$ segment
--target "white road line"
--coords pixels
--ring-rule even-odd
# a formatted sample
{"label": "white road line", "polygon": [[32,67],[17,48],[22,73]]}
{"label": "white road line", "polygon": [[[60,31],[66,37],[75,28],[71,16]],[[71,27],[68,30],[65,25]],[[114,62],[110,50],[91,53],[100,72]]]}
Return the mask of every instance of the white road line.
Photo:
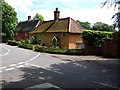
{"label": "white road line", "polygon": [[114,86],[104,83],[93,81],[96,83],[107,86],[113,88],[117,88],[119,87]]}
{"label": "white road line", "polygon": [[24,64],[26,62],[18,62],[20,63],[16,63],[19,64]]}
{"label": "white road line", "polygon": [[[18,68],[24,67],[25,65],[29,65],[29,63],[27,63],[37,58],[41,53],[38,53],[36,56],[24,62],[20,62],[15,64],[8,65],[11,67],[16,66]],[[0,70],[3,69],[5,69],[7,71],[15,69],[16,68],[10,68],[4,67],[0,67]],[[40,68],[38,67],[40,66],[35,65],[32,66]],[[24,65],[19,65],[22,64]],[[20,66],[17,66],[18,65]],[[0,72],[1,72],[2,71],[0,71]]]}
{"label": "white road line", "polygon": [[25,65],[29,65],[29,63],[25,63]]}
{"label": "white road line", "polygon": [[32,64],[28,64],[34,67],[41,68],[51,71],[57,73],[62,74],[64,73],[60,72],[53,70],[49,68],[44,68],[37,65]]}
{"label": "white road line", "polygon": [[3,72],[1,71],[0,71],[1,74]]}
{"label": "white road line", "polygon": [[48,68],[47,70],[57,73],[62,74],[64,73],[60,72],[59,72]]}
{"label": "white road line", "polygon": [[8,67],[0,67],[0,69],[4,69]]}
{"label": "white road line", "polygon": [[7,50],[7,52],[3,54],[0,54],[0,56],[7,56],[5,55],[9,54],[10,50],[7,48],[2,46],[3,48]]}
{"label": "white road line", "polygon": [[10,66],[10,67],[18,65],[16,64],[12,64],[8,66]]}
{"label": "white road line", "polygon": [[28,64],[35,67],[39,68],[41,67],[33,64]]}
{"label": "white road line", "polygon": [[25,66],[23,65],[19,65],[21,66],[17,66],[17,68],[20,68]]}
{"label": "white road line", "polygon": [[29,62],[37,58],[41,53],[38,53],[36,56],[26,61],[25,63]]}
{"label": "white road line", "polygon": [[16,68],[9,68],[5,69],[5,71],[7,71],[15,69]]}

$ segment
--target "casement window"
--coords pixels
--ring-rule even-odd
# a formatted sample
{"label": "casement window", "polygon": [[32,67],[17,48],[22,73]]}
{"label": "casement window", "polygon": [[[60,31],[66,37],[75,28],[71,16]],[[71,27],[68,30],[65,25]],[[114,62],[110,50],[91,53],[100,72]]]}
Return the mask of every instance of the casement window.
{"label": "casement window", "polygon": [[26,34],[25,32],[25,36],[28,36],[27,32]]}
{"label": "casement window", "polygon": [[15,34],[16,35],[18,35],[17,31]]}
{"label": "casement window", "polygon": [[62,37],[65,37],[66,35],[66,33],[62,33]]}
{"label": "casement window", "polygon": [[83,42],[76,42],[76,47],[79,48],[84,49],[85,47]]}

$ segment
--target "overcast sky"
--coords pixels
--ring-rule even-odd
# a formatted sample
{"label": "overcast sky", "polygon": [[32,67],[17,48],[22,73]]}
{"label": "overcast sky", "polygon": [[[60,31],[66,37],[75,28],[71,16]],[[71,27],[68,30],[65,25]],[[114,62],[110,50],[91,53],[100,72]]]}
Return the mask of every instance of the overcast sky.
{"label": "overcast sky", "polygon": [[17,13],[18,21],[23,21],[27,20],[27,16],[30,15],[33,17],[36,13],[40,13],[44,18],[47,22],[47,20],[52,20],[54,19],[54,15],[53,13],[56,7],[59,8],[60,14],[60,18],[64,18],[69,17],[73,18],[74,20],[87,21],[93,24],[93,23],[97,22],[101,22],[106,23],[111,25],[114,22],[111,19],[112,15],[118,10],[115,11],[113,8],[109,8],[109,9],[106,7],[102,8],[100,7],[102,2],[106,1],[104,0],[4,0],[14,8]]}

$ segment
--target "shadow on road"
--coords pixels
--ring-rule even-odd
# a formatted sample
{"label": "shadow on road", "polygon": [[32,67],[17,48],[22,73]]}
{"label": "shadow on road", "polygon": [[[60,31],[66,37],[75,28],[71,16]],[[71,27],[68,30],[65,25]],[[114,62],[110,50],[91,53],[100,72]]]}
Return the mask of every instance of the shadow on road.
{"label": "shadow on road", "polygon": [[22,76],[22,80],[16,81],[12,81],[8,82],[4,80],[3,83],[3,88],[26,88],[26,89],[33,86],[38,85],[45,83],[51,83],[51,84],[59,87],[63,89],[72,88],[120,88],[119,68],[119,64],[120,64],[117,60],[117,62],[111,61],[81,61],[77,62],[70,62],[66,63],[56,64],[51,65],[51,66],[48,70],[40,68],[32,67],[20,68],[21,71],[25,73]]}

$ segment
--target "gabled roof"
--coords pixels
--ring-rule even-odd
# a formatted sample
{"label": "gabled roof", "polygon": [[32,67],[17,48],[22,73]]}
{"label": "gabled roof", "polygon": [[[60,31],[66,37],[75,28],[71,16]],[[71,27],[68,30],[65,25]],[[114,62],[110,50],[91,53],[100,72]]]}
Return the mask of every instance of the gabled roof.
{"label": "gabled roof", "polygon": [[34,20],[30,20],[19,22],[14,32],[30,32],[31,31],[39,25],[40,21],[41,20],[36,19]]}
{"label": "gabled roof", "polygon": [[64,18],[60,19],[57,21],[53,20],[47,21],[42,22],[40,25],[31,32],[29,33],[35,33],[50,32],[64,32],[77,33],[81,33],[84,28],[81,26],[71,18],[69,16],[68,18]]}

